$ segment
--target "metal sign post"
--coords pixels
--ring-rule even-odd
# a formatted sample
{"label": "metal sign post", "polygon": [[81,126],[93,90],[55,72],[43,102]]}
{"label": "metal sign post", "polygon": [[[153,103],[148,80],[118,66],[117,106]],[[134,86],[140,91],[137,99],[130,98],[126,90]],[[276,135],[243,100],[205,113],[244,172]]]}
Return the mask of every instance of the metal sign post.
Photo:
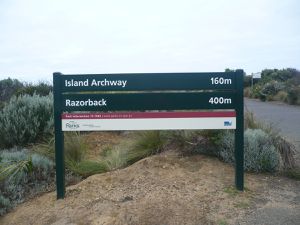
{"label": "metal sign post", "polygon": [[[59,199],[64,198],[65,194],[64,149],[64,142],[63,131],[78,130],[117,130],[192,129],[235,129],[235,181],[237,190],[243,190],[244,184],[244,175],[243,171],[244,159],[243,147],[244,143],[243,110],[243,71],[239,70],[235,72],[215,73],[165,73],[131,74],[103,74],[81,75],[65,75],[58,73],[53,73],[54,93],[55,144],[57,197]],[[87,112],[102,112],[100,113],[86,113]],[[84,110],[85,113],[77,113]]]}

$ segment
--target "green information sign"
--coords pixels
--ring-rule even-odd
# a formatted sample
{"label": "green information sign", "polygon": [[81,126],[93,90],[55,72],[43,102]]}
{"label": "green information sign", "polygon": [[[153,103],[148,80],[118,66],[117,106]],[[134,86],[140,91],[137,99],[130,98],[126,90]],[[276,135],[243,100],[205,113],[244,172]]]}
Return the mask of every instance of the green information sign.
{"label": "green information sign", "polygon": [[[195,129],[199,123],[198,129],[235,129],[235,181],[237,190],[243,190],[244,184],[243,163],[244,165],[243,140],[244,129],[243,124],[243,71],[239,70],[235,72],[201,73],[163,73],[129,74],[98,74],[76,75],[65,75],[58,73],[53,73],[54,94],[55,138],[56,169],[57,199],[65,197],[64,152],[64,145],[63,130],[116,130],[175,129]],[[218,112],[218,110],[230,110],[234,112],[228,116],[228,112]],[[208,113],[196,113],[206,109]],[[85,114],[73,114],[84,110]],[[101,114],[86,114],[93,111]],[[160,126],[153,125],[153,120]],[[188,110],[186,113],[181,110]],[[62,128],[62,118],[64,126]],[[163,111],[159,114],[158,110]]]}

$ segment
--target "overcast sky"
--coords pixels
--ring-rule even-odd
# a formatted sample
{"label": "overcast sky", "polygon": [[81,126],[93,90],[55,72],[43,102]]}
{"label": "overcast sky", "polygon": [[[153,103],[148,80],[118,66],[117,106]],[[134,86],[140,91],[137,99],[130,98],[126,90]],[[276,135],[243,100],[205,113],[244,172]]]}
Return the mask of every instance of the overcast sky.
{"label": "overcast sky", "polygon": [[291,67],[300,69],[300,0],[143,0],[86,0],[82,1],[70,0],[0,0],[0,80],[9,77],[19,79],[23,81],[34,81],[51,80],[53,72],[58,71],[66,74],[77,73],[119,73],[142,72],[195,72],[222,71],[226,68],[242,68],[249,74],[267,68],[282,68]]}

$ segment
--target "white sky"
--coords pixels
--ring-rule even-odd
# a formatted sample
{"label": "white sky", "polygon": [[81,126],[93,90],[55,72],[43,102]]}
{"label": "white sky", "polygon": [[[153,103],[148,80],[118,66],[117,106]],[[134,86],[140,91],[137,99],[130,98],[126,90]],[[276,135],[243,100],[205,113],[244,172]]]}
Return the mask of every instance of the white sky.
{"label": "white sky", "polygon": [[9,77],[19,79],[23,81],[34,81],[51,80],[53,72],[58,71],[66,74],[77,73],[119,73],[142,72],[195,72],[222,71],[226,68],[242,68],[249,74],[267,68],[282,68],[291,67],[300,69],[300,0],[294,0],[147,0],[86,0],[82,1],[72,0],[0,0],[0,80]]}

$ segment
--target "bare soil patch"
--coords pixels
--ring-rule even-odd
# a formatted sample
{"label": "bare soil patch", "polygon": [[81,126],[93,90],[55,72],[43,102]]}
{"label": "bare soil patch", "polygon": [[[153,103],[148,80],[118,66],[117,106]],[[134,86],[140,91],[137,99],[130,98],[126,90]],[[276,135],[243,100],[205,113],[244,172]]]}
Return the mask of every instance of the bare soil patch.
{"label": "bare soil patch", "polygon": [[170,152],[144,159],[127,168],[107,173],[92,176],[78,184],[68,187],[65,199],[56,201],[56,192],[48,193],[24,203],[7,215],[0,219],[0,224],[10,225],[31,224],[45,225],[50,224],[68,225],[73,224],[84,225],[88,224],[119,225],[172,225],[227,224],[249,224],[256,212],[265,207],[279,205],[293,211],[299,209],[299,182],[285,178],[267,175],[246,174],[246,188],[245,192],[239,192],[234,189],[234,171],[233,167],[222,162],[215,158],[204,156],[198,156],[182,157]]}

